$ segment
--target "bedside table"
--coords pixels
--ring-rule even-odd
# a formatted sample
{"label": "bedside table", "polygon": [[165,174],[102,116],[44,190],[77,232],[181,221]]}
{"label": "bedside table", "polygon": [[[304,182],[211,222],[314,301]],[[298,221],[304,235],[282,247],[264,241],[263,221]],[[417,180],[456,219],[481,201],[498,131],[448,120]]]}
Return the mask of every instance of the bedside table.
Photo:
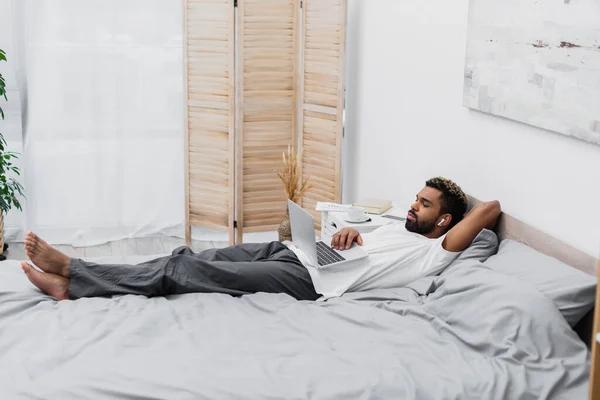
{"label": "bedside table", "polygon": [[368,214],[372,221],[361,223],[357,223],[347,222],[348,214],[344,212],[331,212],[323,211],[321,214],[322,218],[321,225],[321,240],[327,243],[333,235],[342,229],[350,227],[356,229],[360,234],[371,232],[380,227],[395,222],[399,222],[396,220],[383,217],[388,214],[399,216],[403,216],[407,213],[396,207],[394,207],[387,212],[381,215],[372,214]]}

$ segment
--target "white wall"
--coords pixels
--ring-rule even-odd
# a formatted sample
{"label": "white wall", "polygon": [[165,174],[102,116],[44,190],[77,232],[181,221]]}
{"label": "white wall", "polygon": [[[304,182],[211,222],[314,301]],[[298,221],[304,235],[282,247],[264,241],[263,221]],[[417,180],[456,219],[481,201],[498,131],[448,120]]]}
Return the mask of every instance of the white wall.
{"label": "white wall", "polygon": [[394,0],[350,0],[349,10],[347,108],[344,201],[349,202],[364,196],[377,196],[397,199],[408,205],[428,177],[443,175],[456,181],[469,193],[483,200],[498,199],[506,212],[594,256],[600,253],[600,146],[504,119],[468,110],[462,106],[463,73],[469,0],[424,0],[413,2]]}

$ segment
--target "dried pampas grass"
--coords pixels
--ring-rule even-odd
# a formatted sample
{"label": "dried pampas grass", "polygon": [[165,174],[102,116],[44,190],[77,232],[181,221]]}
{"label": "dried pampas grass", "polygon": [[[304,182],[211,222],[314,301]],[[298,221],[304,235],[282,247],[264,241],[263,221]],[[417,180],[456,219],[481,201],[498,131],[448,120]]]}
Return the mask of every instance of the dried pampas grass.
{"label": "dried pampas grass", "polygon": [[283,153],[283,167],[276,172],[278,176],[284,185],[284,189],[287,197],[288,198],[297,204],[304,195],[313,185],[308,185],[309,176],[302,181],[302,167],[299,161],[302,157],[290,146],[288,146],[288,151]]}

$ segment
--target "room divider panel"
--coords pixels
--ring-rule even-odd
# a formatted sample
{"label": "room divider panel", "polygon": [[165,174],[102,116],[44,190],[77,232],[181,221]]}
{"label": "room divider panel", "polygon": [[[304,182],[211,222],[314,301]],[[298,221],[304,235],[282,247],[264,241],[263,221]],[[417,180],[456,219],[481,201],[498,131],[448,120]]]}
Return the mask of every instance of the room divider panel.
{"label": "room divider panel", "polygon": [[316,201],[341,201],[341,155],[343,128],[344,60],[346,0],[184,0],[184,35],[186,123],[185,128],[186,240],[190,240],[192,226],[228,231],[230,244],[241,243],[243,233],[275,230],[284,218],[287,205],[284,191],[275,171],[282,165],[282,153],[291,145],[303,153],[302,165],[313,187],[304,197],[302,205],[313,212]]}

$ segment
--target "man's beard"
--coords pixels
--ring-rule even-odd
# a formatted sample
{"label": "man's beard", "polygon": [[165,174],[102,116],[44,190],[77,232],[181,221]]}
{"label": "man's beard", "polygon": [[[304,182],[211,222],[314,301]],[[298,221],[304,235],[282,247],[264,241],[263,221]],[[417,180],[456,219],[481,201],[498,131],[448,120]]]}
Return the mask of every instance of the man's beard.
{"label": "man's beard", "polygon": [[415,219],[411,221],[407,219],[405,225],[406,230],[415,233],[424,235],[432,232],[435,228],[435,220],[425,221],[420,222],[416,215],[411,213],[411,214]]}

